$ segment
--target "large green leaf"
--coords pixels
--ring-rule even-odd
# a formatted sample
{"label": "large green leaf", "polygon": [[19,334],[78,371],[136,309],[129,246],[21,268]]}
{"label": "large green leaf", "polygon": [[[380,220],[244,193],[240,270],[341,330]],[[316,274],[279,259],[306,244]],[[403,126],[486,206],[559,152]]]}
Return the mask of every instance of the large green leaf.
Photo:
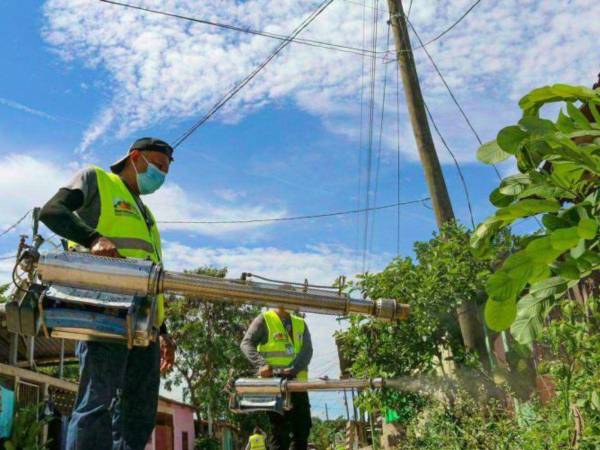
{"label": "large green leaf", "polygon": [[489,164],[495,164],[503,161],[512,155],[502,150],[495,140],[486,143],[481,146],[480,147],[477,152],[477,156],[478,160],[484,163]]}
{"label": "large green leaf", "polygon": [[498,133],[497,138],[497,143],[501,150],[510,154],[515,155],[518,151],[524,139],[528,137],[528,133],[524,131],[518,126],[509,126],[504,128]]}
{"label": "large green leaf", "polygon": [[500,188],[495,188],[490,194],[489,199],[492,204],[497,207],[503,207],[507,206],[511,204],[515,197],[516,196],[510,195],[506,195],[500,192]]}
{"label": "large green leaf", "polygon": [[580,238],[578,232],[578,227],[571,227],[569,228],[557,229],[551,233],[550,237],[551,243],[553,248],[559,251],[565,251],[576,246],[578,243]]}
{"label": "large green leaf", "polygon": [[586,101],[597,97],[598,95],[594,90],[583,86],[574,86],[562,84],[557,84],[550,86],[546,86],[532,90],[519,101],[519,105],[526,115],[534,115],[538,113],[539,109],[543,104],[559,101],[573,101],[577,100]]}
{"label": "large green leaf", "polygon": [[496,302],[496,301],[490,299],[485,303],[484,314],[485,320],[488,327],[495,331],[499,332],[508,329],[515,320],[517,312],[517,305],[515,301]]}
{"label": "large green leaf", "polygon": [[496,216],[501,219],[508,221],[512,221],[516,219],[541,213],[554,212],[560,210],[560,204],[558,201],[551,199],[525,199],[507,207],[499,209],[496,213]]}
{"label": "large green leaf", "polygon": [[490,251],[489,244],[490,240],[500,228],[504,222],[493,215],[481,223],[471,235],[470,244],[474,255],[481,258],[488,256]]}
{"label": "large green leaf", "polygon": [[511,334],[520,344],[527,345],[531,344],[541,334],[545,318],[548,314],[551,302],[548,298],[541,297],[539,298],[531,295],[527,295],[520,300],[517,304],[517,312],[516,317],[510,328]]}
{"label": "large green leaf", "polygon": [[558,117],[556,123],[557,128],[562,132],[567,134],[575,131],[575,126],[573,121],[570,117],[563,113],[562,108]]}
{"label": "large green leaf", "polygon": [[572,102],[567,102],[567,111],[570,117],[575,123],[577,127],[584,130],[588,130],[591,128],[588,120],[580,110],[574,106]]}
{"label": "large green leaf", "polygon": [[581,219],[577,227],[577,232],[580,237],[587,240],[595,238],[598,228],[598,222],[594,219],[589,218]]}
{"label": "large green leaf", "polygon": [[489,277],[486,286],[486,291],[491,299],[498,302],[511,301],[515,300],[525,285],[526,283],[526,277],[522,278],[511,278],[508,271],[504,270],[499,270]]}
{"label": "large green leaf", "polygon": [[553,122],[547,119],[543,119],[538,117],[530,116],[525,116],[519,121],[519,125],[528,132],[535,136],[544,136],[548,135],[557,131],[557,129]]}

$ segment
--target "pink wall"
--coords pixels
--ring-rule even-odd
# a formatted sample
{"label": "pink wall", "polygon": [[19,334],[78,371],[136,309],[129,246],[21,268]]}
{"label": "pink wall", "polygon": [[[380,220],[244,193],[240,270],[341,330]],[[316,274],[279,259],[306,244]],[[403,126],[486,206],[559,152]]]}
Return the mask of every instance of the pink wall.
{"label": "pink wall", "polygon": [[[182,450],[185,448],[182,440],[183,436],[183,432],[187,432],[188,450],[194,450],[194,444],[195,435],[194,426],[194,412],[192,408],[169,402],[168,406],[173,412],[173,450]],[[158,448],[161,446],[157,444],[156,428],[152,434],[150,441],[146,446],[144,450],[166,450],[163,448]]]}
{"label": "pink wall", "polygon": [[194,413],[192,408],[181,406],[183,405],[173,404],[173,408],[174,412],[173,416],[174,430],[174,450],[183,450],[184,448],[182,440],[183,432],[187,432],[188,443],[187,448],[189,450],[193,450],[194,446]]}

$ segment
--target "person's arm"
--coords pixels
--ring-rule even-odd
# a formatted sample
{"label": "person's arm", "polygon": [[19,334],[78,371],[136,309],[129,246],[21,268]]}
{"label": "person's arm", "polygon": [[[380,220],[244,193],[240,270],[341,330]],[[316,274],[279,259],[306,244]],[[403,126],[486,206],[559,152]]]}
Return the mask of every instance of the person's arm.
{"label": "person's arm", "polygon": [[313,354],[313,350],[311,336],[309,331],[308,326],[305,326],[303,337],[303,345],[300,351],[293,362],[292,367],[294,374],[295,375],[301,371],[307,369],[312,358]]}
{"label": "person's arm", "polygon": [[257,349],[258,345],[266,343],[268,338],[268,331],[262,315],[258,315],[252,322],[245,334],[240,345],[240,348],[242,352],[254,367],[259,368],[268,365],[266,361]]}
{"label": "person's arm", "polygon": [[73,241],[89,249],[94,242],[102,236],[95,229],[86,223],[77,215],[74,212],[83,207],[89,199],[90,196],[97,192],[97,183],[94,169],[89,169],[81,170],[68,185],[60,189],[41,209],[39,219],[43,223],[52,231],[58,235],[68,240]]}

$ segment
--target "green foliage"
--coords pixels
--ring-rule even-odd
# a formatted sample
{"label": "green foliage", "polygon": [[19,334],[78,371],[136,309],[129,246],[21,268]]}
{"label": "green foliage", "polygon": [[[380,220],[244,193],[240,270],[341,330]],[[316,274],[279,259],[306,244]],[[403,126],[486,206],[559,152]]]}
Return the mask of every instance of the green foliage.
{"label": "green foliage", "polygon": [[14,416],[11,438],[4,443],[5,450],[46,450],[48,447],[48,443],[42,444],[42,432],[44,427],[50,420],[46,418],[40,419],[40,411],[41,407],[38,405],[31,405],[33,406],[22,407],[17,410]]}
{"label": "green foliage", "polygon": [[[599,118],[600,90],[558,84],[533,90],[519,101],[524,115],[519,122],[500,131],[495,142],[486,144],[477,152],[481,162],[495,163],[507,156],[515,159],[520,173],[503,179],[498,187],[490,195],[490,201],[498,208],[495,214],[478,226],[471,239],[472,250],[479,257],[489,256],[494,250],[494,237],[517,220],[541,215],[542,230],[519,250],[508,257],[500,269],[489,278],[486,287],[488,298],[485,315],[488,326],[497,331],[512,328],[513,335],[522,343],[529,343],[539,336],[544,319],[565,291],[600,268],[600,258],[597,235],[599,226],[600,195],[598,191],[600,168],[600,123],[590,121],[573,103],[579,102],[587,106],[594,117]],[[540,117],[540,108],[551,102],[563,102],[565,107],[554,122]]]}
{"label": "green foliage", "polygon": [[563,300],[559,306],[561,317],[550,322],[544,331],[541,341],[550,350],[550,356],[543,362],[540,372],[548,374],[553,382],[556,393],[552,406],[556,416],[564,419],[557,424],[558,436],[564,436],[564,445],[572,440],[575,427],[574,422],[580,414],[582,421],[582,429],[577,441],[582,448],[600,448],[600,366],[600,302],[593,297],[583,305],[570,300]]}
{"label": "green foliage", "polygon": [[507,449],[550,450],[578,448],[588,450],[600,448],[600,346],[600,300],[590,297],[584,305],[570,300],[562,300],[556,307],[556,318],[545,327],[540,343],[544,351],[544,360],[540,366],[540,372],[545,375],[545,383],[553,387],[555,394],[546,405],[534,399],[520,404],[515,408],[515,415],[508,413],[506,408],[492,400],[483,404],[462,392],[454,396],[454,401],[450,403],[432,400],[406,425],[407,437],[402,449]]}
{"label": "green foliage", "polygon": [[2,284],[4,285],[0,285],[0,303],[5,303],[9,301],[8,292],[10,285],[11,284]]}
{"label": "green foliage", "polygon": [[342,417],[334,420],[323,420],[317,417],[312,417],[312,426],[309,438],[309,442],[313,443],[318,450],[327,450],[331,449],[333,445],[340,442],[344,442],[345,436],[345,426],[346,422]]}
{"label": "green foliage", "polygon": [[520,445],[518,433],[514,423],[501,406],[495,402],[491,401],[484,407],[465,393],[458,393],[451,404],[443,403],[435,400],[431,401],[423,413],[413,419],[407,426],[407,432],[401,448],[405,450],[454,450],[471,449],[475,450],[484,449],[520,449],[527,448]]}
{"label": "green foliage", "polygon": [[[409,304],[411,308],[410,319],[396,324],[389,324],[360,317],[352,317],[349,329],[341,334],[343,348],[352,363],[351,372],[358,377],[400,377],[429,372],[440,366],[443,358],[441,348],[450,350],[454,360],[460,363],[469,363],[469,355],[465,354],[457,318],[456,309],[461,301],[466,300],[479,304],[483,303],[485,282],[491,271],[488,263],[475,258],[469,250],[469,234],[463,226],[448,223],[431,241],[416,243],[414,247],[416,258],[396,258],[379,274],[364,274],[353,287],[371,298],[394,298]],[[406,419],[420,410],[422,401],[420,397],[410,394],[399,396],[381,395],[362,395],[362,405],[372,410],[387,408],[403,411]],[[502,253],[508,250],[508,238],[497,243],[497,252]]]}
{"label": "green foliage", "polygon": [[[258,308],[224,302],[220,303],[204,301],[199,298],[178,298],[167,302],[167,324],[171,334],[177,345],[177,352],[174,372],[165,382],[166,389],[182,385],[185,398],[195,407],[199,417],[214,420],[228,419],[241,422],[242,428],[249,431],[259,419],[230,415],[228,408],[228,397],[223,391],[232,369],[238,373],[249,370],[249,364],[239,349],[239,345],[247,327],[251,321],[259,312]],[[189,272],[193,274],[224,278],[228,270],[206,267]]]}

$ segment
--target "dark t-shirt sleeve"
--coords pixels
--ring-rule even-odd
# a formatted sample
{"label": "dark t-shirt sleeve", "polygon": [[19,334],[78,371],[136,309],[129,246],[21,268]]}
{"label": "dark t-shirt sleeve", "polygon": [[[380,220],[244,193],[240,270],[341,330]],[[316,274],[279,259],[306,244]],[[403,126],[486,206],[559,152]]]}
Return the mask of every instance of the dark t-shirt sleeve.
{"label": "dark t-shirt sleeve", "polygon": [[94,240],[100,236],[98,232],[74,212],[83,207],[97,189],[97,183],[94,168],[89,168],[81,171],[75,176],[67,186],[62,188],[45,204],[40,213],[40,220],[52,231],[63,238],[77,243],[85,247],[89,248]]}
{"label": "dark t-shirt sleeve", "polygon": [[240,345],[241,350],[246,357],[254,367],[258,369],[262,366],[266,365],[266,361],[262,355],[257,350],[258,345],[266,343],[268,338],[268,333],[266,324],[262,315],[258,315],[253,321],[246,332]]}

